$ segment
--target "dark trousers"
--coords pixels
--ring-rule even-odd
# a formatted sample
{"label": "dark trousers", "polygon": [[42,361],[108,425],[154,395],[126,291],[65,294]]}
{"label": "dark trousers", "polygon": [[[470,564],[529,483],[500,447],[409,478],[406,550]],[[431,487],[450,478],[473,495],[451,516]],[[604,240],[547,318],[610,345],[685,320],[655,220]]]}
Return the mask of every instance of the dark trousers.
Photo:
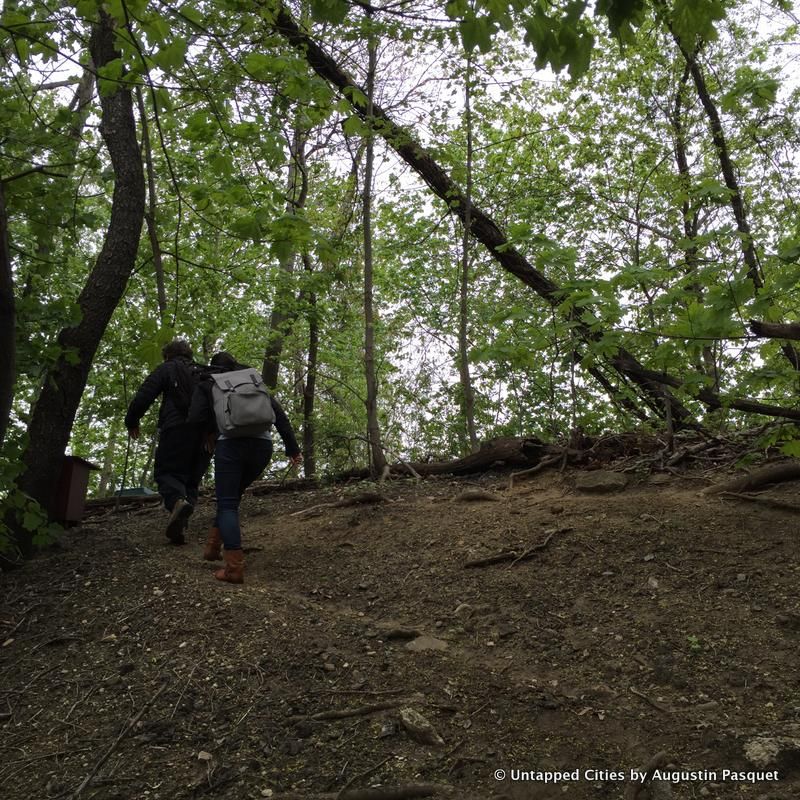
{"label": "dark trousers", "polygon": [[172,510],[177,500],[182,497],[195,506],[198,496],[199,485],[212,457],[202,448],[202,437],[200,428],[195,425],[184,424],[161,430],[154,460],[154,477],[167,510]]}
{"label": "dark trousers", "polygon": [[215,452],[215,484],[217,504],[216,525],[219,529],[226,550],[241,549],[241,532],[239,524],[239,506],[241,498],[246,488],[259,477],[269,463],[272,453],[272,441],[265,439],[244,437],[217,440]]}

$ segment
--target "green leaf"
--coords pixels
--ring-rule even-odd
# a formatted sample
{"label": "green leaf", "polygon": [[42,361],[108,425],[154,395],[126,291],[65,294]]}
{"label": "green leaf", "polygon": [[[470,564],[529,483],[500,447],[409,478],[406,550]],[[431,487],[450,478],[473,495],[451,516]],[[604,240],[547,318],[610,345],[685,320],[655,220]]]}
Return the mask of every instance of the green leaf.
{"label": "green leaf", "polygon": [[800,239],[799,239],[782,242],[778,252],[778,258],[787,262],[795,262],[800,261]]}
{"label": "green leaf", "polygon": [[796,439],[783,443],[780,449],[783,454],[795,458],[800,458],[800,440]]}
{"label": "green leaf", "polygon": [[342,123],[342,127],[343,133],[347,136],[362,135],[367,132],[368,132],[362,120],[356,115],[352,115],[344,120]]}
{"label": "green leaf", "polygon": [[349,8],[348,3],[343,0],[311,0],[310,5],[311,14],[317,21],[335,24],[340,24],[346,18]]}
{"label": "green leaf", "polygon": [[187,40],[182,37],[175,37],[167,46],[162,48],[156,53],[152,57],[155,64],[165,70],[176,69],[182,66],[184,62],[188,46]]}
{"label": "green leaf", "polygon": [[121,84],[121,80],[124,70],[124,66],[123,62],[119,57],[109,62],[103,66],[98,68],[97,72],[99,77],[99,91],[102,96],[107,97],[112,95],[117,91]]}
{"label": "green leaf", "polygon": [[473,17],[460,21],[459,27],[463,45],[465,50],[469,53],[473,51],[477,47],[482,53],[486,53],[490,51],[492,46],[492,37],[495,31],[495,25],[488,17]]}
{"label": "green leaf", "polygon": [[672,29],[678,38],[688,46],[692,46],[697,37],[703,40],[711,40],[716,39],[716,32],[714,22],[724,19],[725,11],[722,0],[675,0],[671,16]]}

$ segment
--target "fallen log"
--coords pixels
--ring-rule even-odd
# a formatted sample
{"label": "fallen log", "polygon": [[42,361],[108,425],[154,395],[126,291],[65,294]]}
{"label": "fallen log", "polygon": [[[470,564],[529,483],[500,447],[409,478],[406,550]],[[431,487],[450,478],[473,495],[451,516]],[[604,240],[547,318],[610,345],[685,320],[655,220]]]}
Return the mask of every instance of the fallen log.
{"label": "fallen log", "polygon": [[723,493],[736,493],[740,494],[767,485],[800,479],[800,462],[792,461],[769,465],[753,472],[722,484],[717,484],[704,488],[700,494],[709,495]]}

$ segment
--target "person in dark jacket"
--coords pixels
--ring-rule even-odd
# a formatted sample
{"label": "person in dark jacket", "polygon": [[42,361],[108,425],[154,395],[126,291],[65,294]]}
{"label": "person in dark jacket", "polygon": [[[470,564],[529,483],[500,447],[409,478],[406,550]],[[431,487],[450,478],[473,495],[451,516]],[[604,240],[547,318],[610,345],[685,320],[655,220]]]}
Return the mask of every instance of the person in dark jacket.
{"label": "person in dark jacket", "polygon": [[[197,387],[193,395],[188,420],[202,428],[208,450],[214,450],[217,511],[213,527],[209,533],[203,556],[204,560],[215,561],[223,558],[222,548],[224,544],[224,567],[213,574],[217,579],[233,583],[242,583],[244,568],[239,520],[239,504],[246,488],[260,476],[270,461],[273,449],[272,436],[270,431],[254,436],[219,435],[213,401],[213,379],[209,378]],[[282,439],[287,454],[293,465],[299,464],[302,459],[292,426],[279,402],[270,393],[270,400],[275,416],[275,426]],[[223,351],[211,358],[211,366],[218,371],[230,371],[251,369],[245,365],[239,364],[231,354]]]}
{"label": "person in dark jacket", "polygon": [[140,436],[139,421],[158,398],[162,398],[158,420],[158,442],[154,462],[154,477],[166,508],[171,514],[164,534],[175,545],[185,544],[184,532],[197,500],[200,482],[210,462],[211,455],[204,451],[200,427],[187,423],[187,416],[194,385],[191,376],[193,351],[186,340],[176,339],[163,347],[162,354],[164,361],[146,378],[130,404],[125,419],[125,425],[131,438],[136,439]]}

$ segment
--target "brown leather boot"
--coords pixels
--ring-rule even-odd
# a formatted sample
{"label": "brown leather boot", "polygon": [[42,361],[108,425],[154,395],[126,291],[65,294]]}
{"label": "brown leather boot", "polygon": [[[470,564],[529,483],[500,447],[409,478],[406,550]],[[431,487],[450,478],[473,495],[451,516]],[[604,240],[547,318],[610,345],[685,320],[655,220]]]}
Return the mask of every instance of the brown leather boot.
{"label": "brown leather boot", "polygon": [[217,570],[214,574],[215,578],[219,580],[239,584],[243,583],[244,561],[242,549],[224,551],[224,557],[225,565],[223,569]]}
{"label": "brown leather boot", "polygon": [[222,541],[218,527],[212,527],[209,532],[203,554],[203,559],[207,561],[217,561],[222,560]]}

